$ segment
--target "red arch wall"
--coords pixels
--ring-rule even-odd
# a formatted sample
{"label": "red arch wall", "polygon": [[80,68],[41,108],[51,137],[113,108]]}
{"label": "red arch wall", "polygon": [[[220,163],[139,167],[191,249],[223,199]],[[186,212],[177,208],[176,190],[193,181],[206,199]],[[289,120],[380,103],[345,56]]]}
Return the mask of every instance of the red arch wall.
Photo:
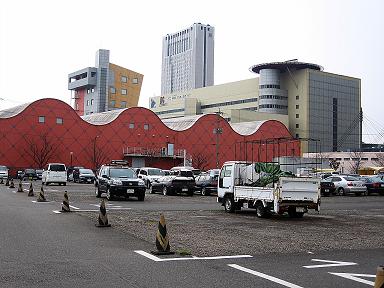
{"label": "red arch wall", "polygon": [[[51,145],[55,150],[46,162],[62,162],[69,166],[72,152],[72,164],[93,168],[95,151],[103,153],[105,163],[113,159],[123,159],[123,149],[130,147],[161,148],[167,146],[167,142],[174,143],[175,149],[185,149],[189,155],[200,155],[207,160],[206,169],[216,168],[216,136],[213,132],[216,127],[221,127],[223,132],[219,136],[218,146],[219,156],[219,165],[226,161],[251,159],[255,161],[271,161],[273,156],[300,156],[300,144],[298,140],[294,140],[284,125],[276,120],[265,121],[256,132],[250,135],[241,135],[235,132],[223,118],[210,114],[202,116],[188,129],[181,131],[175,131],[169,128],[150,110],[140,107],[125,109],[113,122],[103,125],[94,125],[82,120],[68,104],[56,99],[42,99],[32,103],[16,116],[0,119],[0,165],[5,165],[11,168],[12,173],[19,169],[30,167],[40,168],[33,159],[32,152],[34,144],[40,149]],[[169,168],[175,165],[179,165],[181,160],[169,159],[151,159],[150,165],[162,168]],[[259,140],[263,140],[272,138],[288,138],[293,140],[278,144],[267,144],[241,145],[240,143]],[[45,123],[38,123],[38,116],[45,116]],[[56,124],[57,116],[63,119],[63,125]],[[149,124],[149,130],[144,130],[144,124]],[[134,129],[129,128],[130,123],[136,124]],[[44,145],[44,141],[48,141],[49,145]]]}

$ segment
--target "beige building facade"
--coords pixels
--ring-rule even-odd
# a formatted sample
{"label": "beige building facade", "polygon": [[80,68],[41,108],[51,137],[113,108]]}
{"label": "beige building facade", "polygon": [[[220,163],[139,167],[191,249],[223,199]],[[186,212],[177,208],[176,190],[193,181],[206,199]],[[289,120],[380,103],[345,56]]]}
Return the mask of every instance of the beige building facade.
{"label": "beige building facade", "polygon": [[251,71],[260,74],[260,77],[191,90],[181,93],[158,96],[150,98],[149,107],[161,118],[171,118],[210,113],[219,113],[228,121],[234,123],[261,120],[277,120],[283,122],[295,138],[312,138],[320,141],[306,141],[302,148],[302,152],[342,151],[359,150],[361,146],[361,81],[357,78],[326,72],[319,65],[294,61],[296,62],[278,62],[261,64],[250,67]]}

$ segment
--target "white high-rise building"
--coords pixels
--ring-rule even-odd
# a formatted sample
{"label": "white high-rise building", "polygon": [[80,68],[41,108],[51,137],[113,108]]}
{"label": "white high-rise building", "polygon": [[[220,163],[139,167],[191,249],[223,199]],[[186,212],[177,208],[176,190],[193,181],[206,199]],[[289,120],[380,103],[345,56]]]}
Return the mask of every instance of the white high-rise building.
{"label": "white high-rise building", "polygon": [[162,95],[215,85],[214,84],[214,27],[195,22],[191,27],[173,34],[168,34],[163,38],[162,63],[162,76],[161,93]]}

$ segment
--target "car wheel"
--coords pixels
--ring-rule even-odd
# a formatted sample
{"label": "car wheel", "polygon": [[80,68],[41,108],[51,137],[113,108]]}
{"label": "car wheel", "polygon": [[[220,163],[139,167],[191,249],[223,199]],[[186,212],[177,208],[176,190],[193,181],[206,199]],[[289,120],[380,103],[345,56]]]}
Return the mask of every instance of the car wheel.
{"label": "car wheel", "polygon": [[112,201],[113,200],[113,196],[110,190],[110,188],[107,188],[106,196],[107,200]]}
{"label": "car wheel", "polygon": [[204,196],[208,195],[207,194],[207,191],[205,187],[203,187],[201,191],[201,195]]}
{"label": "car wheel", "polygon": [[195,190],[191,189],[187,192],[187,195],[192,197],[194,195],[194,191]]}
{"label": "car wheel", "polygon": [[45,182],[45,184],[47,187],[50,183],[49,182]]}
{"label": "car wheel", "polygon": [[226,212],[229,213],[233,213],[235,210],[234,201],[233,197],[229,197],[231,196],[225,198],[225,200],[224,207]]}
{"label": "car wheel", "polygon": [[101,192],[99,188],[99,186],[98,186],[96,187],[95,188],[95,193],[97,198],[100,198],[101,196]]}
{"label": "car wheel", "polygon": [[163,192],[162,190],[164,196],[167,196],[169,194],[168,191],[167,187],[165,185],[163,188]]}
{"label": "car wheel", "polygon": [[63,183],[63,186],[66,186],[66,183]]}
{"label": "car wheel", "polygon": [[338,191],[338,195],[341,196],[345,196],[345,190],[341,187],[336,191]]}
{"label": "car wheel", "polygon": [[144,192],[138,195],[138,201],[144,201],[145,197],[145,192]]}
{"label": "car wheel", "polygon": [[256,204],[256,213],[257,217],[261,218],[265,218],[267,217],[267,213],[266,209],[261,202],[260,202]]}

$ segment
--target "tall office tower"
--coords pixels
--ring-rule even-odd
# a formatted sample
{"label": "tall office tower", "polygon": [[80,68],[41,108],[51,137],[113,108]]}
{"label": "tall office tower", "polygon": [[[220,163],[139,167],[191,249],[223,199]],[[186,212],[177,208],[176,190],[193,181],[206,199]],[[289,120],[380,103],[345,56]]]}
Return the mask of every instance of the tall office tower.
{"label": "tall office tower", "polygon": [[74,99],[74,108],[80,116],[117,109],[137,106],[140,94],[143,79],[143,75],[136,72],[114,64],[109,62],[109,50],[99,49],[96,54],[95,67],[88,67],[72,73],[68,75],[68,89],[75,92],[72,98]]}
{"label": "tall office tower", "polygon": [[163,38],[162,63],[162,76],[161,93],[162,95],[210,86],[214,85],[214,27],[208,25],[204,25],[200,23],[195,23],[190,27],[173,34],[168,34]]}

